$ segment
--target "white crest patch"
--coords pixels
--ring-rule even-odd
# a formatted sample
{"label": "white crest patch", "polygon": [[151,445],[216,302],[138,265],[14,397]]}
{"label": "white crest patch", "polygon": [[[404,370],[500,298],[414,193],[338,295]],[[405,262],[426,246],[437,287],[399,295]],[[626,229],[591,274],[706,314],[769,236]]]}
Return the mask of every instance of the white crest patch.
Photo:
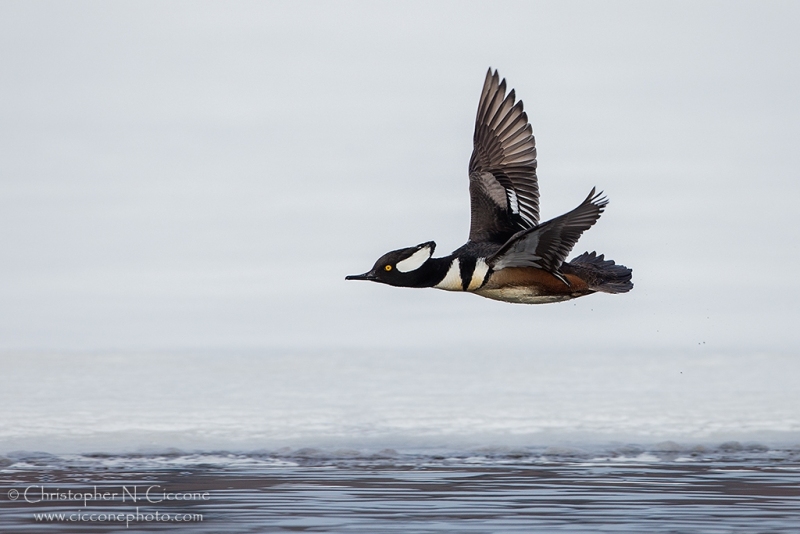
{"label": "white crest patch", "polygon": [[433,287],[452,291],[462,291],[463,289],[460,266],[458,258],[455,258],[451,264],[443,280]]}
{"label": "white crest patch", "polygon": [[481,287],[488,272],[489,268],[483,257],[478,259],[470,281],[467,291],[473,291]]}
{"label": "white crest patch", "polygon": [[428,245],[415,252],[408,258],[397,263],[396,266],[397,270],[403,273],[411,272],[421,267],[432,255],[432,250]]}

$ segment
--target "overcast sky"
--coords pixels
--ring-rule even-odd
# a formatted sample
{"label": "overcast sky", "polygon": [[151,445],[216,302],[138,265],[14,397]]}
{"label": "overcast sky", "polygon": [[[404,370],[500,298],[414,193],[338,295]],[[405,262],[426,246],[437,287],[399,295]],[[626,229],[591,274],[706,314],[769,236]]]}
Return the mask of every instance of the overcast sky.
{"label": "overcast sky", "polygon": [[[0,3],[0,349],[51,350],[413,346],[500,347],[509,350],[798,350],[800,310],[797,148],[800,144],[800,4],[793,2],[285,2],[6,2]],[[572,255],[592,249],[634,269],[635,290],[625,295],[596,295],[561,304],[529,306],[500,303],[470,295],[344,281],[344,275],[364,272],[384,252],[434,239],[442,256],[465,242],[469,223],[467,172],[475,110],[487,67],[497,68],[525,103],[537,139],[543,220],[573,209],[595,185],[612,200],[598,224],[582,237]]]}

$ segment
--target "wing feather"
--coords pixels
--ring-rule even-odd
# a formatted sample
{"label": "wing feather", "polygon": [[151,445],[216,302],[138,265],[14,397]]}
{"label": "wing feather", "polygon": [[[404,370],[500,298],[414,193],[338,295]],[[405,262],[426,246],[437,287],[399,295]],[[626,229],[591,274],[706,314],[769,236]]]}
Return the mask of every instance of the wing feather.
{"label": "wing feather", "polygon": [[[506,94],[506,80],[500,80],[498,72],[489,70],[485,79],[478,108],[473,139],[474,147],[469,166],[472,215],[469,240],[503,243],[518,231],[534,227],[538,223],[539,213],[538,201],[539,195],[536,173],[536,155],[535,138],[522,102],[517,100],[514,89]],[[498,186],[506,189],[506,195],[498,195],[495,190]]]}
{"label": "wing feather", "polygon": [[521,231],[513,236],[495,253],[486,260],[490,267],[495,270],[511,267],[536,267],[557,274],[560,267],[582,234],[598,220],[608,202],[601,192],[596,194],[594,187],[585,200],[576,209],[533,228]]}

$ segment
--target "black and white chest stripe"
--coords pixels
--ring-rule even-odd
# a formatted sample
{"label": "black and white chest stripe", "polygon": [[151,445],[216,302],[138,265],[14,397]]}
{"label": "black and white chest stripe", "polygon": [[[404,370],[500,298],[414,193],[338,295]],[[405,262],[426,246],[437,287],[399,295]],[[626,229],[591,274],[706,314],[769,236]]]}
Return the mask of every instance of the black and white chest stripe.
{"label": "black and white chest stripe", "polygon": [[433,287],[451,291],[474,291],[480,288],[487,280],[491,271],[484,258],[477,258],[469,256],[453,258],[447,271],[443,279]]}

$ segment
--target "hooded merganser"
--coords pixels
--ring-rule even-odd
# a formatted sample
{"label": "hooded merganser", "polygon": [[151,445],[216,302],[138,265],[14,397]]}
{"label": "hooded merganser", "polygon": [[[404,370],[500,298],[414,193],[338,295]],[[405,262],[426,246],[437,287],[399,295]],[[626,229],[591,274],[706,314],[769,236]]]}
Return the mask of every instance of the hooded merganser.
{"label": "hooded merganser", "polygon": [[382,256],[368,273],[347,276],[346,280],[369,280],[402,287],[432,287],[446,290],[471,292],[484,297],[508,302],[533,304],[563,301],[600,291],[608,293],[625,293],[632,289],[632,270],[593,252],[586,252],[568,262],[564,261],[581,235],[596,222],[608,203],[607,199],[593,189],[582,203],[572,211],[539,225],[537,166],[535,140],[522,101],[516,101],[513,88],[506,96],[506,80],[499,81],[498,71],[488,70],[479,103],[473,139],[474,147],[469,164],[469,188],[471,200],[471,222],[468,242],[448,256],[432,259],[436,244],[432,241],[390,252]]}

